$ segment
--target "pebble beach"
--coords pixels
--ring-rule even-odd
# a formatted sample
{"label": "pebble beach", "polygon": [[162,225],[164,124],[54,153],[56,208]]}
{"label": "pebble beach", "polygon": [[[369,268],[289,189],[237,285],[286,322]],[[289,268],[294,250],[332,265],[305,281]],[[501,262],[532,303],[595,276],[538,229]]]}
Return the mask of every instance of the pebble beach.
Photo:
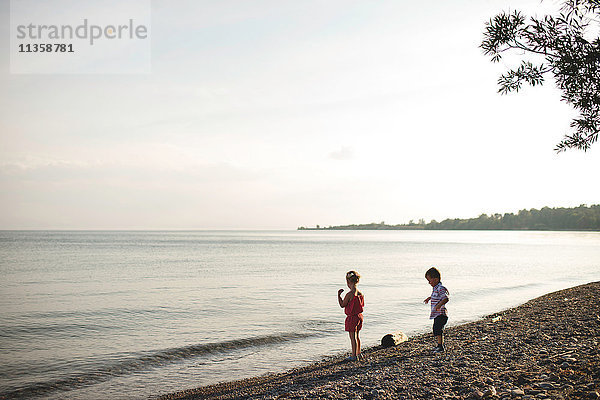
{"label": "pebble beach", "polygon": [[471,323],[450,327],[445,330],[446,352],[438,354],[431,352],[434,345],[431,334],[418,335],[405,342],[390,348],[374,347],[364,350],[362,360],[347,363],[342,355],[327,358],[320,362],[282,373],[217,384],[165,395],[161,399],[389,399],[600,399],[600,281],[587,284],[547,294],[517,307],[496,313]]}

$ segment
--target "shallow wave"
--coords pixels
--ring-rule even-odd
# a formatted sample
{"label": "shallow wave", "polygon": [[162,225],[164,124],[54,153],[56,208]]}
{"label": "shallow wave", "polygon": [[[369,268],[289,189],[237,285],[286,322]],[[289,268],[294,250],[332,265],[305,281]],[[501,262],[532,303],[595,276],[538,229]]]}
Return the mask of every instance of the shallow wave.
{"label": "shallow wave", "polygon": [[[467,298],[471,297],[480,296],[483,292],[487,295],[500,293],[504,292],[509,293],[515,290],[522,290],[531,289],[542,286],[542,283],[532,283],[508,285],[494,287],[481,287],[474,289],[464,289],[459,291],[461,298]],[[451,291],[450,295],[451,297],[453,293]]]}
{"label": "shallow wave", "polygon": [[343,320],[337,321],[315,319],[313,320],[309,320],[304,322],[300,324],[301,328],[310,332],[321,333],[325,334],[333,332],[337,332],[343,324]]}
{"label": "shallow wave", "polygon": [[106,381],[116,376],[125,375],[162,366],[184,360],[208,354],[219,353],[225,353],[241,349],[276,344],[318,335],[315,333],[282,333],[271,335],[260,336],[205,344],[200,344],[167,349],[135,356],[124,360],[101,365],[97,368],[88,372],[73,375],[49,381],[35,383],[0,394],[0,398],[5,399],[25,398],[44,395],[52,392],[67,391]]}

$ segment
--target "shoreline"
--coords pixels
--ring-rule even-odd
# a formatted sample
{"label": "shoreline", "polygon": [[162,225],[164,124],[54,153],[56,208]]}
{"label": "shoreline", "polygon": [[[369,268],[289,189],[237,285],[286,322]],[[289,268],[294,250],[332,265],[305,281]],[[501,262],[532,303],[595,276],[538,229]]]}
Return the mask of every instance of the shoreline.
{"label": "shoreline", "polygon": [[206,386],[160,396],[161,400],[224,399],[275,399],[328,398],[397,399],[439,398],[458,399],[585,399],[600,398],[600,281],[586,284],[546,294],[531,300],[519,306],[492,314],[476,321],[446,328],[446,353],[432,354],[433,342],[431,334],[423,334],[411,337],[409,341],[392,348],[373,347],[365,350],[363,360],[356,362],[344,362],[341,355],[284,372]]}

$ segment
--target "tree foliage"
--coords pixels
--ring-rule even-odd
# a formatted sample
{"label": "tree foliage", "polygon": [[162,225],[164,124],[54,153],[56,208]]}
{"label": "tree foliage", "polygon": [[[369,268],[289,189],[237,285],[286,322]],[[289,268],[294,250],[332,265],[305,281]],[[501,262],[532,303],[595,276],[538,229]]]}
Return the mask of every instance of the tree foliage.
{"label": "tree foliage", "polygon": [[483,214],[476,218],[466,219],[447,219],[439,223],[433,222],[425,225],[423,229],[458,230],[570,230],[600,230],[600,205],[593,205],[589,207],[583,205],[573,208],[553,208],[545,207],[541,209],[521,210],[516,214],[511,213],[487,215]]}
{"label": "tree foliage", "polygon": [[505,54],[516,54],[524,56],[519,67],[508,71],[498,79],[499,93],[519,92],[524,82],[534,86],[543,84],[547,75],[551,75],[562,94],[562,99],[580,113],[571,123],[572,129],[556,147],[559,152],[571,148],[575,148],[587,151],[593,143],[597,141],[600,128],[600,37],[590,38],[590,34],[597,35],[597,30],[600,26],[600,0],[567,0],[558,16],[546,16],[540,19],[527,17],[518,11],[500,13],[487,22],[481,47],[486,55],[490,56],[492,62],[499,62]]}
{"label": "tree foliage", "polygon": [[[516,214],[512,213],[501,214],[497,213],[489,215],[483,214],[476,218],[464,219],[446,219],[440,222],[434,220],[427,223],[421,218],[417,224],[412,221],[407,224],[387,225],[383,222],[377,223],[325,227],[321,228],[317,225],[316,229],[337,230],[408,230],[412,229],[425,230],[554,230],[558,231],[565,230],[585,230],[600,231],[600,204],[589,206],[583,205],[573,208],[553,208],[545,207],[541,209],[521,210]],[[299,227],[300,230],[316,228]]]}

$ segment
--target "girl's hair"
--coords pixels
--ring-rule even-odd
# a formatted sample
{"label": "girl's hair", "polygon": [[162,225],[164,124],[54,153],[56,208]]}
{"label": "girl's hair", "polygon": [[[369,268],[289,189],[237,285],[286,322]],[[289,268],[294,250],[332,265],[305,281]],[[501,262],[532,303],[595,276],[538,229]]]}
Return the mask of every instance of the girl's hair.
{"label": "girl's hair", "polygon": [[441,275],[439,271],[439,270],[434,267],[432,267],[425,273],[425,277],[436,278],[441,279]]}
{"label": "girl's hair", "polygon": [[346,279],[351,282],[355,283],[355,284],[359,282],[360,278],[360,274],[353,270],[346,272]]}

